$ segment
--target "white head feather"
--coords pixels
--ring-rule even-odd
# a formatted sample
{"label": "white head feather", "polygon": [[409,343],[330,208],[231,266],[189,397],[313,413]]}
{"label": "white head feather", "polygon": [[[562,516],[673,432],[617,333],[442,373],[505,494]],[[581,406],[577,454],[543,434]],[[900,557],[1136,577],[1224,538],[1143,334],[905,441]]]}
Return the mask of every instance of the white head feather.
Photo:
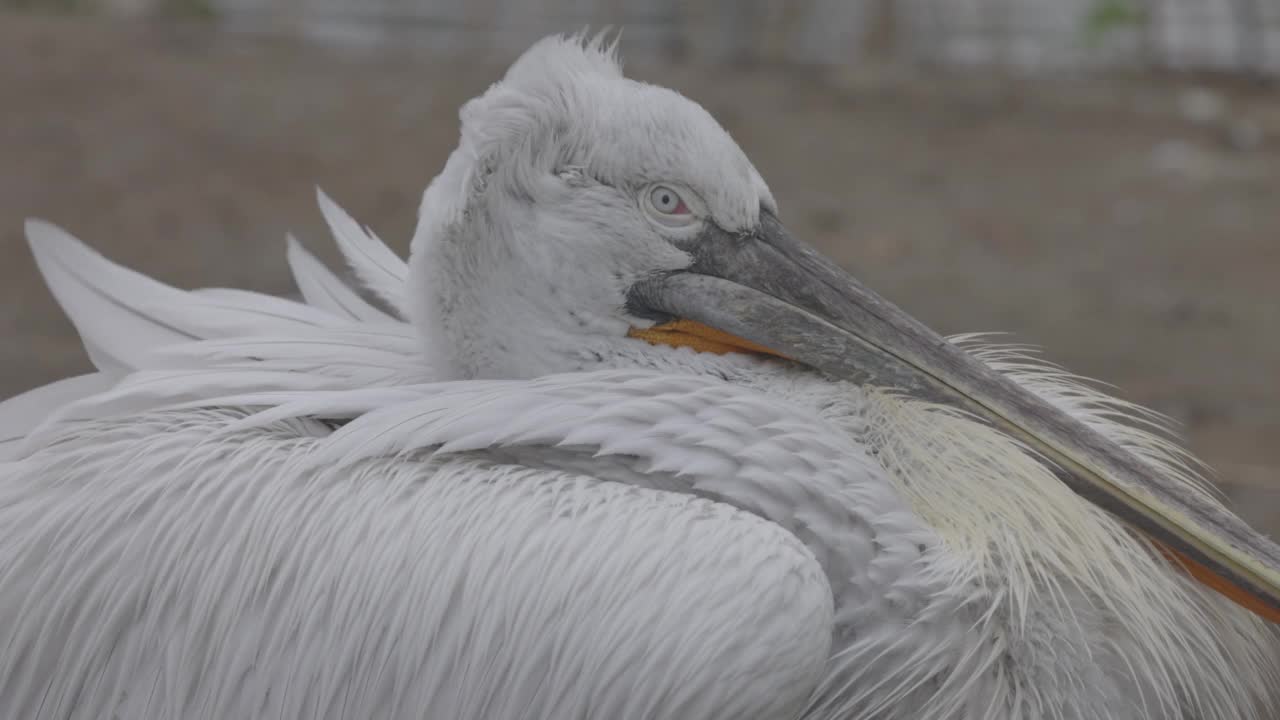
{"label": "white head feather", "polygon": [[776,209],[769,189],[738,146],[701,106],[670,90],[624,78],[611,47],[603,39],[553,38],[538,42],[514,64],[503,80],[463,107],[461,139],[442,172],[425,191],[411,257],[410,315],[434,341],[429,349],[438,367],[451,368],[454,377],[528,377],[595,366],[602,356],[625,352],[638,344],[624,337],[629,326],[650,324],[626,314],[625,289],[649,272],[688,267],[692,259],[670,243],[693,230],[656,223],[644,207],[644,192],[653,182],[673,186],[724,229],[744,229],[756,223],[761,207]]}

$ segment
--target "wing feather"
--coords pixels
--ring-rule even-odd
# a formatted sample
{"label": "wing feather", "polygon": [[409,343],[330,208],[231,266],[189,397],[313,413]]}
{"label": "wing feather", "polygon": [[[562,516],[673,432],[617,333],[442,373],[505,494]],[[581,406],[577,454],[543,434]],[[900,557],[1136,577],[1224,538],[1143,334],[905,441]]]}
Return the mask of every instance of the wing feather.
{"label": "wing feather", "polygon": [[317,198],[319,206],[342,253],[353,270],[366,287],[403,315],[406,305],[404,293],[408,270],[407,264],[370,231],[362,227],[321,190],[317,187]]}
{"label": "wing feather", "polygon": [[25,229],[36,262],[48,286],[88,347],[95,349],[90,355],[99,366],[116,364],[137,368],[148,349],[195,339],[194,333],[156,318],[152,309],[181,301],[181,292],[143,275],[111,263],[57,226],[38,220],[28,220]]}
{"label": "wing feather", "polygon": [[118,380],[110,373],[99,372],[68,378],[34,389],[0,402],[0,463],[15,458],[19,444],[29,433],[48,417],[67,405],[107,390]]}
{"label": "wing feather", "polygon": [[[290,258],[301,284],[316,301],[313,305],[259,293],[221,288],[183,291],[111,262],[58,227],[34,219],[27,224],[27,234],[40,271],[76,328],[101,377],[126,378],[122,383],[79,382],[47,388],[0,407],[0,457],[15,457],[51,435],[59,423],[73,419],[99,418],[270,390],[297,393],[388,387],[424,382],[433,375],[424,361],[419,337],[412,326],[372,307],[294,243]],[[367,237],[353,246],[365,248],[367,258],[378,258]],[[28,411],[35,398],[47,405],[37,416]]]}
{"label": "wing feather", "polygon": [[70,716],[87,707],[96,717],[193,718],[435,717],[462,720],[513,720],[532,717],[688,718],[794,717],[821,676],[831,644],[831,589],[809,550],[779,527],[720,503],[467,456],[387,459],[309,471],[296,462],[324,441],[323,434],[290,422],[223,435],[238,413],[219,410],[144,414],[118,422],[101,422],[0,472],[0,716],[38,720]]}
{"label": "wing feather", "polygon": [[296,283],[307,303],[352,320],[373,323],[394,323],[399,321],[363,299],[302,246],[291,234],[287,239],[287,258]]}
{"label": "wing feather", "polygon": [[250,336],[269,334],[301,326],[323,327],[334,323],[334,317],[319,309],[285,299],[252,292],[228,289],[180,290],[113,263],[57,226],[33,219],[26,224],[27,235],[38,266],[50,288],[86,344],[109,359],[130,368],[146,367],[148,355],[159,348],[211,337]]}

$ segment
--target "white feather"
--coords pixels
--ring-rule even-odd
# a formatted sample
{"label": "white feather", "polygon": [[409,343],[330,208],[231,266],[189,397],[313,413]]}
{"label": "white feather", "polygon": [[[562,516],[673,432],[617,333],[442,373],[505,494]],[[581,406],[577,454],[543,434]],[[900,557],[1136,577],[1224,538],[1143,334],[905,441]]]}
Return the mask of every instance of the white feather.
{"label": "white feather", "polygon": [[353,320],[374,323],[394,323],[398,321],[364,300],[324,266],[321,262],[303,248],[291,234],[287,239],[287,255],[289,264],[296,282],[307,304]]}
{"label": "white feather", "polygon": [[317,198],[320,208],[341,251],[352,269],[369,290],[373,292],[403,316],[406,305],[404,291],[408,269],[404,261],[398,257],[380,240],[371,232],[357,223],[321,190],[317,187]]}
{"label": "white feather", "polygon": [[[27,227],[36,262],[88,348],[98,348],[99,377],[113,377],[111,385],[76,384],[82,391],[69,393],[52,386],[9,401],[0,408],[0,421],[8,432],[0,441],[5,457],[21,456],[64,421],[131,414],[184,402],[264,390],[316,392],[354,387],[381,387],[420,382],[433,376],[422,357],[420,340],[410,326],[372,308],[309,257],[293,253],[304,283],[324,285],[326,302],[310,305],[258,293],[220,288],[183,291],[114,264],[56,226],[33,220]],[[45,405],[37,416],[27,412],[35,398]],[[130,371],[136,371],[117,385],[116,381]]]}
{"label": "white feather", "polygon": [[323,427],[284,422],[210,442],[237,412],[187,412],[137,415],[125,422],[94,423],[5,471],[0,488],[0,717],[36,719],[73,716],[149,718],[434,718],[503,720],[532,717],[699,718],[793,716],[820,675],[830,644],[831,592],[819,567],[802,545],[778,527],[718,503],[464,456],[370,462],[305,472],[296,464],[323,442]]}
{"label": "white feather", "polygon": [[144,276],[111,263],[60,228],[40,220],[27,220],[25,230],[38,267],[51,291],[81,336],[99,368],[104,370],[138,367],[149,349],[193,339],[197,336],[188,331],[165,324],[153,316],[155,309],[173,304],[178,291]]}
{"label": "white feather", "polygon": [[119,379],[107,373],[98,372],[68,378],[34,389],[0,402],[0,463],[16,457],[20,443],[46,418],[66,405],[108,390]]}

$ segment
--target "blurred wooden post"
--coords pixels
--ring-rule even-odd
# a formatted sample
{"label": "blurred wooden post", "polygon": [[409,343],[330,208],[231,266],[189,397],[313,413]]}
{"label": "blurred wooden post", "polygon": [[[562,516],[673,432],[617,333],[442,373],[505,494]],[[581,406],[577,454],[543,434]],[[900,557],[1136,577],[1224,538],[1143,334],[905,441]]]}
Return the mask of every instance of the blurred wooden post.
{"label": "blurred wooden post", "polygon": [[1267,29],[1264,14],[1258,0],[1231,0],[1230,5],[1232,12],[1236,51],[1236,70],[1242,73],[1261,75],[1266,65],[1266,37]]}
{"label": "blurred wooden post", "polygon": [[899,59],[899,31],[898,4],[897,0],[870,0],[863,40],[863,47],[867,59],[878,64],[886,64],[894,62]]}
{"label": "blurred wooden post", "polygon": [[1143,63],[1149,68],[1154,67],[1164,67],[1167,61],[1163,27],[1165,15],[1163,11],[1163,4],[1165,0],[1143,0],[1141,4],[1142,12],[1142,28],[1140,36],[1141,47],[1140,52]]}

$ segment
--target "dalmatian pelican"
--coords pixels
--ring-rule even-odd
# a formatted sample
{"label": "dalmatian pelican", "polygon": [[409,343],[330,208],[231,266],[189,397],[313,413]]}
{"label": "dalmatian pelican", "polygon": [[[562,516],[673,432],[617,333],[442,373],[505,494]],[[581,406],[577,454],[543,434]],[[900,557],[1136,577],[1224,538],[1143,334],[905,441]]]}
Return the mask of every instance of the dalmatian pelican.
{"label": "dalmatian pelican", "polygon": [[98,371],[21,394],[0,406],[0,718],[857,719],[1267,719],[1280,711],[1280,650],[1272,624],[1280,607],[1280,552],[1225,509],[1148,415],[1014,349],[935,334],[789,234],[767,185],[740,148],[702,107],[670,90],[623,77],[612,41],[578,36],[541,40],[461,113],[461,142],[424,194],[407,264],[322,194],[319,204],[364,293],[347,285],[291,239],[287,250],[302,301],[228,289],[179,290],[113,264],[53,225],[30,220],[26,230],[41,272],[78,330]]}

